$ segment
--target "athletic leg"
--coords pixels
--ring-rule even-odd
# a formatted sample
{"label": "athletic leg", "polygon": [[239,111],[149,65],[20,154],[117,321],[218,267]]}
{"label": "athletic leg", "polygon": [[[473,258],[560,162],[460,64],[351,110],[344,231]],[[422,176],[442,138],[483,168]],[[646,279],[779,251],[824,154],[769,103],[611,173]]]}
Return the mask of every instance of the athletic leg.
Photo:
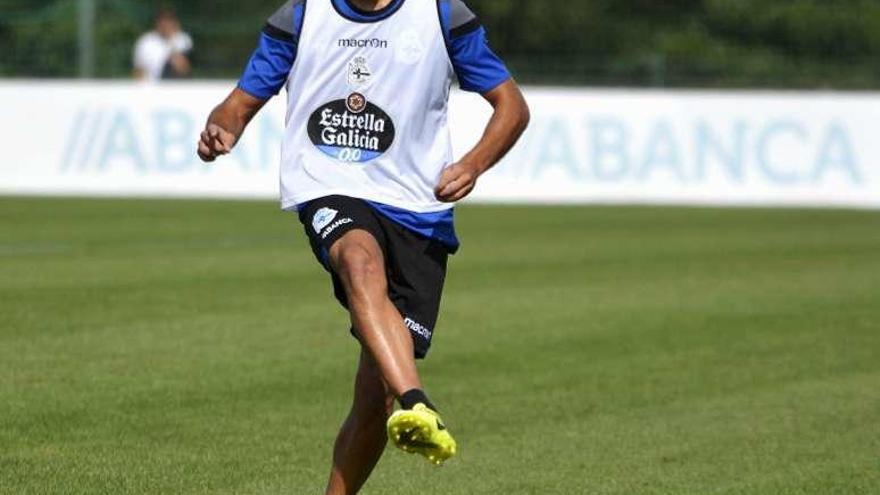
{"label": "athletic leg", "polygon": [[393,408],[394,397],[388,389],[374,360],[366,350],[362,348],[359,366],[355,382],[354,398],[352,408],[337,437],[333,457],[333,465],[326,495],[355,495],[364,484],[383,453],[387,442],[386,421]]}
{"label": "athletic leg", "polygon": [[392,394],[398,398],[408,391],[422,388],[416,366],[412,338],[402,319],[399,311],[389,299],[384,258],[380,247],[374,236],[363,230],[351,230],[333,244],[329,252],[331,265],[338,276],[346,292],[352,325],[357,331],[361,341],[375,361]]}
{"label": "athletic leg", "polygon": [[371,358],[372,366],[384,384],[383,400],[389,395],[400,402],[401,410],[389,416],[388,411],[352,414],[340,433],[335,453],[334,467],[327,493],[352,493],[361,486],[382,453],[371,439],[360,439],[358,432],[373,418],[385,419],[385,432],[398,448],[422,455],[432,462],[440,463],[455,454],[455,443],[430,401],[422,390],[416,364],[416,356],[423,357],[429,348],[445,274],[446,253],[422,238],[378,217],[365,202],[341,196],[330,196],[311,203],[299,213],[315,255],[333,275],[336,297],[349,311],[353,330],[361,343],[363,353]]}
{"label": "athletic leg", "polygon": [[400,400],[403,409],[388,417],[387,431],[398,447],[408,452],[420,454],[433,463],[440,464],[456,454],[457,445],[422,390],[415,363],[415,353],[412,337],[399,312],[389,298],[384,259],[381,249],[373,235],[365,231],[355,229],[345,234],[333,244],[330,250],[330,261],[345,290],[353,328],[357,330],[363,346],[368,350],[391,393]]}

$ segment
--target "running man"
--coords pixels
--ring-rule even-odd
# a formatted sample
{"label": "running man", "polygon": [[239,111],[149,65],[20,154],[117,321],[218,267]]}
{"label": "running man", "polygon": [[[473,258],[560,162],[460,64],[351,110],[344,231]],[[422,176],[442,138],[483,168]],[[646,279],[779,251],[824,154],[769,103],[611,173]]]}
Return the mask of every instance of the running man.
{"label": "running man", "polygon": [[[351,332],[362,345],[352,408],[337,437],[327,495],[357,494],[381,456],[388,439],[403,451],[420,454],[437,465],[456,454],[456,444],[421,384],[415,361],[427,355],[437,320],[448,257],[459,248],[453,224],[453,205],[473,191],[478,178],[508,153],[528,124],[530,110],[501,60],[489,48],[484,28],[462,0],[291,0],[270,17],[237,88],[211,114],[198,146],[198,154],[206,163],[230,152],[255,114],[286,85],[288,105],[281,166],[281,207],[298,213],[316,257],[330,273],[338,300],[350,312]],[[449,90],[456,75],[463,90],[481,93],[495,111],[479,143],[457,162],[453,162],[447,119]]]}

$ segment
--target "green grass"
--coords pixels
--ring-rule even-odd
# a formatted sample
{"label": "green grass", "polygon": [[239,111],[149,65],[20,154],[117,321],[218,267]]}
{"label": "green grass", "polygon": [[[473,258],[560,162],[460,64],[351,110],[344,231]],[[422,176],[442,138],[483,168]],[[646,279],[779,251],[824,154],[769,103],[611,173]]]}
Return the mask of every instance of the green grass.
{"label": "green grass", "polygon": [[[463,251],[453,259],[434,351],[422,368],[427,385],[461,443],[461,456],[442,469],[389,449],[364,494],[538,494],[738,494],[797,495],[876,494],[880,488],[880,213],[840,211],[472,207],[457,211]],[[346,316],[331,298],[329,280],[312,257],[298,223],[271,203],[20,199],[0,199],[0,494],[321,494],[329,467],[330,444],[347,409],[358,348],[347,333]]]}

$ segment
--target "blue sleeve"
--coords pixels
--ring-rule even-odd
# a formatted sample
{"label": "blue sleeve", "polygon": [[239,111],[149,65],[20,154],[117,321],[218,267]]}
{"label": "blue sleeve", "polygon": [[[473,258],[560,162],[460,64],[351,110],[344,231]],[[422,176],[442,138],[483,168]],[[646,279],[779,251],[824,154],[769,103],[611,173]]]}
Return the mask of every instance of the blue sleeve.
{"label": "blue sleeve", "polygon": [[248,62],[243,74],[238,83],[238,87],[255,98],[266,100],[278,94],[286,82],[295,59],[296,53],[296,43],[292,40],[282,40],[263,32],[260,37],[258,46]]}
{"label": "blue sleeve", "polygon": [[510,79],[511,75],[502,61],[492,50],[489,45],[487,33],[476,15],[466,4],[464,0],[438,0],[441,24],[452,64],[462,89],[466,91],[485,93]]}
{"label": "blue sleeve", "polygon": [[490,91],[511,78],[510,74],[502,60],[490,48],[485,28],[480,26],[472,31],[457,37],[452,36],[450,42],[450,57],[461,87],[463,90],[482,94]]}
{"label": "blue sleeve", "polygon": [[305,15],[305,0],[285,0],[281,7],[269,18],[261,34],[257,48],[252,55],[238,84],[239,88],[256,98],[266,100],[278,94],[288,78],[296,57],[298,42]]}

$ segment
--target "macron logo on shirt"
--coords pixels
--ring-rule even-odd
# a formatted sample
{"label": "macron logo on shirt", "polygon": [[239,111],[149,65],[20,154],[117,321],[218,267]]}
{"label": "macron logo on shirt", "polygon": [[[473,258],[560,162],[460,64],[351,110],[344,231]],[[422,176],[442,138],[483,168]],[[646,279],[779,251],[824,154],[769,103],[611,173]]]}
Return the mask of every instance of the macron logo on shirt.
{"label": "macron logo on shirt", "polygon": [[338,39],[338,46],[344,48],[388,48],[389,41],[376,38],[368,39],[359,39],[351,38],[349,39]]}

